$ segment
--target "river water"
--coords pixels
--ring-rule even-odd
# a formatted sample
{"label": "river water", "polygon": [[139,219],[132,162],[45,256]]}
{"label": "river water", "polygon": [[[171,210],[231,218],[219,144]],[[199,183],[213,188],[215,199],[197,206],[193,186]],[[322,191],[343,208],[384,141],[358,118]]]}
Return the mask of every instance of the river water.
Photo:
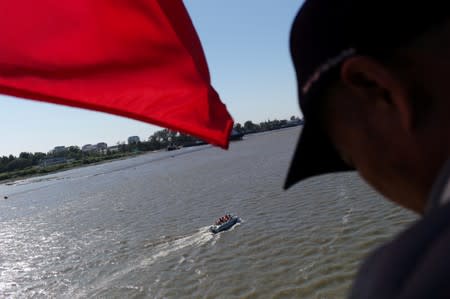
{"label": "river water", "polygon": [[[46,176],[0,185],[0,297],[37,298],[326,298],[344,298],[360,261],[367,253],[415,220],[415,216],[387,202],[374,193],[354,174],[327,175],[298,184],[288,191],[283,191],[282,186],[299,132],[299,127],[246,136],[245,140],[231,143],[229,152],[208,146],[142,155],[134,158],[66,171]],[[212,235],[207,229],[215,219],[228,212],[240,215],[242,223],[223,233]]]}

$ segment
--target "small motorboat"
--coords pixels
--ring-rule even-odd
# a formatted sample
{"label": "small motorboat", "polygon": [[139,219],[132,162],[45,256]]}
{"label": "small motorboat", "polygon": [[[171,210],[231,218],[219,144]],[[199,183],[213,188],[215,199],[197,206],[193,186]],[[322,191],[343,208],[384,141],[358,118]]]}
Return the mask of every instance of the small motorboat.
{"label": "small motorboat", "polygon": [[240,221],[239,217],[228,214],[218,219],[215,223],[215,224],[210,227],[210,231],[215,234],[216,233],[230,229],[233,226]]}

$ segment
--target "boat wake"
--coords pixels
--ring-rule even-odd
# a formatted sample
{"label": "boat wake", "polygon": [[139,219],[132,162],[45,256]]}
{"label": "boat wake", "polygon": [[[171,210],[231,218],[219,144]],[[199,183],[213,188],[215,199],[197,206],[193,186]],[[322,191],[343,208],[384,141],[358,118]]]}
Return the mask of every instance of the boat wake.
{"label": "boat wake", "polygon": [[201,228],[196,232],[190,235],[185,236],[171,239],[166,242],[156,245],[153,250],[154,254],[141,262],[141,266],[146,267],[152,264],[159,259],[175,253],[179,251],[188,247],[197,247],[202,246],[216,238],[209,230],[209,225]]}
{"label": "boat wake", "polygon": [[153,254],[139,261],[139,260],[127,267],[123,268],[111,275],[107,278],[97,282],[96,284],[90,286],[89,290],[73,290],[72,295],[73,298],[82,298],[96,296],[111,285],[112,285],[114,281],[121,281],[132,272],[140,268],[147,268],[162,258],[169,256],[181,256],[180,264],[184,262],[184,258],[182,254],[179,254],[181,250],[191,247],[193,248],[205,245],[211,242],[214,245],[219,236],[212,234],[209,230],[209,226],[206,226],[199,229],[195,232],[191,234],[183,236],[170,238],[163,237],[158,241],[145,245]]}

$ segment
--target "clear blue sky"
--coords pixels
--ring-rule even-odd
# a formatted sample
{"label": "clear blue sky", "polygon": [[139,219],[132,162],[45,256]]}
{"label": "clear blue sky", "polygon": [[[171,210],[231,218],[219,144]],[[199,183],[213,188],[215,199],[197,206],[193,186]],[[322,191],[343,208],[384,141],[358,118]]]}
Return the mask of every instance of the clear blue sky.
{"label": "clear blue sky", "polygon": [[[301,116],[297,102],[294,72],[290,59],[288,47],[289,30],[295,15],[303,1],[287,0],[278,1],[268,0],[238,0],[218,1],[184,0],[201,40],[209,65],[213,84],[235,120],[242,123],[248,120],[259,122],[269,119],[287,119],[292,115]],[[158,127],[132,120],[96,112],[13,98],[0,95],[0,116],[2,127],[0,155],[18,154],[23,151],[35,152],[39,151],[46,152],[58,145],[82,145],[88,143],[106,142],[110,145],[126,140],[128,136],[137,135],[146,140]]]}

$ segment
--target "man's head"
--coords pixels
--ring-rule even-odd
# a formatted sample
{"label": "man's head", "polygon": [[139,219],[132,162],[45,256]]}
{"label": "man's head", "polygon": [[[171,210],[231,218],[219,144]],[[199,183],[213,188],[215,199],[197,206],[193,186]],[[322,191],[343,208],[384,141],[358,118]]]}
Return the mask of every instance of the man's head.
{"label": "man's head", "polygon": [[[316,0],[308,0],[296,18],[291,37],[292,54],[298,77],[300,101],[305,118],[305,134],[302,138],[288,178],[288,185],[300,179],[316,174],[355,168],[367,182],[389,199],[418,212],[423,212],[426,197],[440,168],[450,154],[450,26],[445,9],[440,8],[439,2],[427,9],[430,4],[398,1],[394,2],[381,0],[376,2]],[[317,157],[322,164],[319,171],[305,161],[312,161],[305,154],[314,143],[328,147],[327,151],[321,149],[323,157]]]}

